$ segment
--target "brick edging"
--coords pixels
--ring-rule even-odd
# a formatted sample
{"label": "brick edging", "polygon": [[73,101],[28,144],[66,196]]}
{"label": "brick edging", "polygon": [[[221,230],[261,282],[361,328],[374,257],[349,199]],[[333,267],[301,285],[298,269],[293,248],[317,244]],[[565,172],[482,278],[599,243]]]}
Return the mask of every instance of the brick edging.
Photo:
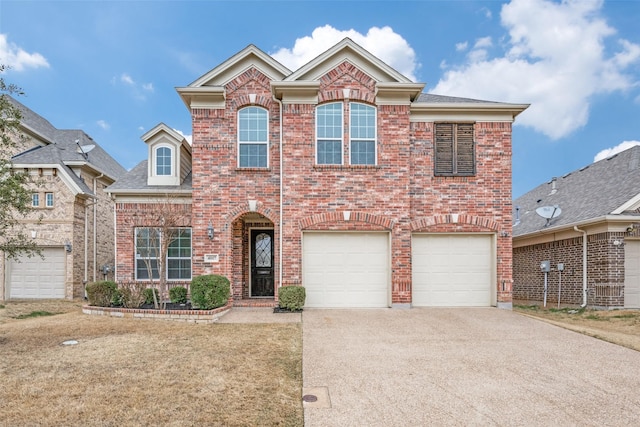
{"label": "brick edging", "polygon": [[81,308],[84,314],[126,318],[130,318],[148,320],[164,320],[179,321],[191,323],[214,323],[231,309],[233,303],[230,301],[225,306],[210,310],[172,310],[150,309],[142,309],[103,307],[85,305]]}

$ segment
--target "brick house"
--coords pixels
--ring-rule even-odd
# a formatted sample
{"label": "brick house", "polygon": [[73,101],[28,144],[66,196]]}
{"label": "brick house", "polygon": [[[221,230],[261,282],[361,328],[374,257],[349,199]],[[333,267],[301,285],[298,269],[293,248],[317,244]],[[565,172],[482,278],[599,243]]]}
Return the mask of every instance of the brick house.
{"label": "brick house", "polygon": [[[114,249],[113,229],[114,225],[113,203],[103,190],[127,171],[82,130],[61,130],[13,98],[4,94],[15,107],[20,109],[22,116],[20,131],[24,138],[17,140],[15,154],[11,159],[13,169],[27,172],[31,179],[32,211],[18,221],[28,237],[30,234],[42,252],[44,258],[21,256],[16,260],[0,255],[0,300],[34,298],[72,299],[84,297],[84,284],[105,278],[113,279]],[[104,274],[103,266],[109,266],[109,272]]]}
{"label": "brick house", "polygon": [[514,201],[513,256],[514,300],[544,302],[544,273],[541,268],[542,261],[548,261],[547,284],[547,303],[555,305],[580,305],[598,308],[640,308],[640,173],[640,145],[544,183]]}
{"label": "brick house", "polygon": [[229,277],[235,306],[257,301],[273,306],[281,285],[304,285],[307,293],[306,307],[474,306],[511,306],[511,254],[511,176],[512,122],[528,105],[499,103],[421,93],[425,84],[414,83],[347,38],[293,72],[253,45],[247,47],[189,85],[176,89],[192,116],[192,146],[163,123],[142,137],[148,148],[148,158],[107,190],[116,200],[117,241],[116,272],[118,282],[148,278],[141,259],[148,250],[148,222],[155,211],[171,204],[185,213],[179,237],[167,257],[169,282],[187,284],[194,275],[214,273]]}

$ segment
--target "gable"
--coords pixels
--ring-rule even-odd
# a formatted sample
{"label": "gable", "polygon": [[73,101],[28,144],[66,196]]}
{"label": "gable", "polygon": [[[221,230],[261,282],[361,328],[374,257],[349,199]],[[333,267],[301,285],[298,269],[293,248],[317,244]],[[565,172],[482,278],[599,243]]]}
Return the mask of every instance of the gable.
{"label": "gable", "polygon": [[164,124],[161,123],[143,135],[142,138],[148,147],[148,160],[147,185],[163,186],[162,185],[178,186],[191,169],[191,149],[185,138],[175,131]]}

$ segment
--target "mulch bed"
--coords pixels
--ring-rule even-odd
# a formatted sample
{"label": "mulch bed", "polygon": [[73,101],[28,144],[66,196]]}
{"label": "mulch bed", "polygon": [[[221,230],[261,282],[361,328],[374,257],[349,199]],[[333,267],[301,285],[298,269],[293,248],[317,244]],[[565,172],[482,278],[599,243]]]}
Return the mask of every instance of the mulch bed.
{"label": "mulch bed", "polygon": [[284,308],[277,306],[278,307],[274,307],[273,312],[276,313],[300,313],[304,310],[302,309],[296,310],[292,310],[285,308]]}

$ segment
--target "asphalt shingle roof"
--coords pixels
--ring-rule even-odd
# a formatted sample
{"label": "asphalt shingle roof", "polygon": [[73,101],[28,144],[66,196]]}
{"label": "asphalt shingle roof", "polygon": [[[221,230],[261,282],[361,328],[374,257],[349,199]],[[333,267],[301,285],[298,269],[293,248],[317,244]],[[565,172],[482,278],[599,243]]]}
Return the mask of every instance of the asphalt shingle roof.
{"label": "asphalt shingle roof", "polygon": [[[572,224],[609,215],[640,193],[640,146],[636,146],[622,152],[569,173],[555,179],[555,192],[553,180],[539,186],[518,198],[514,202],[514,221],[513,233],[514,237],[540,231],[546,228]],[[547,226],[547,220],[536,214],[536,208],[545,206],[558,206],[561,210],[561,216],[552,219]],[[628,215],[640,215],[638,212],[624,212]]]}
{"label": "asphalt shingle roof", "polygon": [[[79,163],[86,164],[105,174],[114,180],[125,174],[126,170],[89,136],[81,130],[63,130],[57,129],[46,120],[13,98],[7,97],[22,113],[22,124],[38,133],[48,141],[49,145],[34,147],[11,158],[14,163],[27,164],[56,164]],[[93,149],[85,155],[79,151],[78,145],[85,147],[93,145]]]}
{"label": "asphalt shingle roof", "polygon": [[144,160],[129,171],[106,189],[106,191],[116,193],[120,191],[135,190],[139,190],[143,192],[161,192],[165,190],[168,192],[179,190],[184,191],[184,190],[189,191],[192,189],[192,177],[191,172],[187,175],[182,183],[178,186],[151,186],[147,184],[148,174],[148,161]]}

